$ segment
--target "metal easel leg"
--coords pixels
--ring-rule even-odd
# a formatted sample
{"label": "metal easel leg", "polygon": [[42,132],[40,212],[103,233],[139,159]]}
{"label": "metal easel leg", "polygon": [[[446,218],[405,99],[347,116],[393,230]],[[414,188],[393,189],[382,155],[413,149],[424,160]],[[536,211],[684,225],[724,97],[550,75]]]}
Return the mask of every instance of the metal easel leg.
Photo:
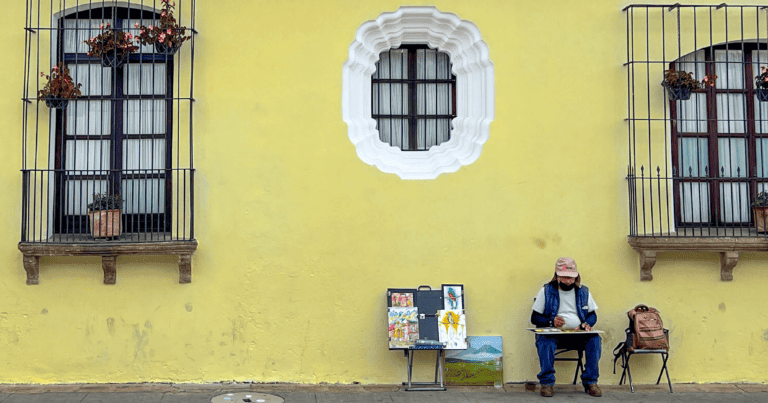
{"label": "metal easel leg", "polygon": [[407,367],[408,373],[407,377],[408,381],[408,388],[411,389],[412,387],[412,379],[413,359],[414,351],[410,350],[408,350],[408,360]]}

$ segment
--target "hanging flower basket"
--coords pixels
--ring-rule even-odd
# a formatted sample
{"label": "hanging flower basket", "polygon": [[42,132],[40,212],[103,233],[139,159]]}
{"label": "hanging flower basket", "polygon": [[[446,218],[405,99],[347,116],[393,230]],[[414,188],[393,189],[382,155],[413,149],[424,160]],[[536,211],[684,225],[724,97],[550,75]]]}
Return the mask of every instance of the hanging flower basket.
{"label": "hanging flower basket", "polygon": [[757,97],[760,102],[768,102],[768,88],[758,88],[754,91]]}
{"label": "hanging flower basket", "polygon": [[181,44],[175,45],[168,45],[164,43],[156,42],[155,41],[154,45],[156,53],[168,56],[172,56],[181,48]]}
{"label": "hanging flower basket", "polygon": [[186,35],[187,28],[179,25],[173,14],[176,3],[169,0],[160,0],[163,7],[160,17],[159,25],[154,25],[144,26],[137,23],[133,26],[138,29],[139,33],[136,37],[137,41],[144,45],[154,44],[156,53],[161,55],[170,56],[176,53],[185,41],[189,40],[191,36]]}
{"label": "hanging flower basket", "polygon": [[125,52],[119,52],[114,50],[110,50],[101,54],[101,63],[103,67],[110,67],[120,68],[127,62],[129,57],[129,53]]}
{"label": "hanging flower basket", "polygon": [[38,100],[42,100],[49,108],[58,109],[65,109],[70,99],[75,99],[83,94],[80,91],[81,84],[76,84],[72,79],[69,73],[69,69],[62,63],[58,63],[58,65],[52,67],[50,74],[47,75],[41,71],[41,77],[45,77],[48,81],[42,89],[38,91]]}
{"label": "hanging flower basket", "polygon": [[665,80],[661,85],[666,89],[669,99],[674,101],[681,100],[689,100],[691,96],[692,87],[686,85],[678,86],[672,86],[668,84]]}
{"label": "hanging flower basket", "polygon": [[69,99],[50,96],[46,96],[48,97],[44,97],[45,104],[50,108],[55,109],[66,109],[68,105]]}
{"label": "hanging flower basket", "polygon": [[113,29],[109,23],[99,25],[100,31],[99,35],[84,41],[88,46],[90,50],[86,53],[90,57],[97,57],[101,59],[101,63],[103,67],[108,67],[121,68],[128,60],[130,53],[136,52],[139,48],[134,44],[135,38],[131,33]]}

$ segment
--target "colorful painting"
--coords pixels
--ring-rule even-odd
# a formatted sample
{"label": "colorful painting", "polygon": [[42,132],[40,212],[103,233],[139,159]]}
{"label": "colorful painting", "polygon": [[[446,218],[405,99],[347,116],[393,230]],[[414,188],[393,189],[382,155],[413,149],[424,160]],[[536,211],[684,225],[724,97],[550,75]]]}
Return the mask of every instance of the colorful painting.
{"label": "colorful painting", "polygon": [[502,336],[469,336],[469,347],[465,350],[446,351],[445,366],[445,375],[446,383],[453,386],[470,385],[482,386],[489,385],[499,385],[503,383],[502,362]]}
{"label": "colorful painting", "polygon": [[463,303],[463,285],[446,285],[445,283],[442,287],[444,303],[444,310],[458,310],[460,311],[464,310]]}
{"label": "colorful painting", "polygon": [[391,302],[390,307],[413,307],[414,305],[413,301],[414,301],[414,293],[391,293]]}
{"label": "colorful painting", "polygon": [[389,344],[389,348],[403,348],[414,345],[419,336],[418,323],[418,308],[412,307],[390,307],[388,310],[388,322]]}
{"label": "colorful painting", "polygon": [[466,349],[467,347],[466,336],[466,321],[463,311],[453,310],[437,310],[438,322],[439,341],[446,343],[446,349]]}

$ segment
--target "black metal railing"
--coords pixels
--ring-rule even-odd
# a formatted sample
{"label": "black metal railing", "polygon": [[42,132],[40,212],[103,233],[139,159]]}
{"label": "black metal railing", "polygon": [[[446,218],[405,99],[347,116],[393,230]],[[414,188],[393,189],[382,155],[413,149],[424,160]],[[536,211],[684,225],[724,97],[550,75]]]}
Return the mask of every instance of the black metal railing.
{"label": "black metal railing", "polygon": [[[746,237],[765,236],[763,228],[758,228],[758,221],[766,218],[756,215],[746,189],[764,186],[768,189],[768,178],[761,177],[720,178],[687,176],[683,179],[678,176],[665,176],[660,166],[650,171],[642,166],[636,171],[630,168],[627,173],[630,217],[630,236],[677,237]],[[710,198],[696,197],[698,190],[708,193],[717,193],[719,203],[713,205]]]}
{"label": "black metal railing", "polygon": [[[22,170],[22,217],[21,242],[40,243],[136,242],[185,241],[194,239],[194,169],[100,171],[72,171],[40,169]],[[119,225],[108,231],[98,229],[98,214],[102,209],[93,203],[95,195],[120,196],[119,215],[116,219]],[[95,220],[97,229],[93,230]]]}
{"label": "black metal railing", "polygon": [[[758,194],[768,190],[768,104],[760,100],[762,82],[756,79],[762,68],[768,66],[768,7],[754,5],[722,5],[643,4],[626,6],[626,44],[628,163],[627,168],[629,235],[633,237],[749,237],[764,236],[761,220],[751,206]],[[659,84],[666,81],[666,70],[690,72],[702,85],[693,89],[691,99],[671,99],[678,96]],[[708,81],[716,75],[717,85],[710,86]]]}
{"label": "black metal railing", "polygon": [[[24,78],[22,98],[21,243],[161,242],[194,240],[194,95],[195,13],[195,0],[128,0],[124,1],[90,0],[26,0]],[[139,35],[144,26],[160,26],[161,20],[190,37],[174,47],[164,43],[135,43],[137,50],[123,57],[91,54],[87,43],[109,26],[115,35]],[[82,93],[63,102],[37,98],[46,83],[45,76],[60,66],[67,68],[74,82],[82,85]],[[98,204],[92,205],[97,195],[120,199],[119,215],[101,216]],[[174,24],[163,19],[170,15],[175,18]]]}

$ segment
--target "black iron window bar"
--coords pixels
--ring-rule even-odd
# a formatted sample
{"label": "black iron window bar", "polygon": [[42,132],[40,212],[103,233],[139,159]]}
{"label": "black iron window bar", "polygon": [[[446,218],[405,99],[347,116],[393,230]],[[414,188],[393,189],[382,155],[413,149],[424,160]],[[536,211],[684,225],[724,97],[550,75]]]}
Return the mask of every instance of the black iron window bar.
{"label": "black iron window bar", "polygon": [[376,120],[381,140],[404,151],[424,151],[450,139],[451,120],[456,117],[456,77],[451,72],[451,64],[448,54],[424,45],[402,45],[398,48],[382,52],[372,78],[372,118]]}
{"label": "black iron window bar", "polygon": [[[752,5],[674,5],[630,5],[624,9],[627,23],[627,78],[628,166],[627,170],[630,236],[679,237],[751,237],[759,235],[755,217],[750,206],[759,192],[768,191],[768,124],[768,104],[757,100],[758,90],[753,82],[760,66],[768,66],[768,7]],[[664,70],[682,67],[696,70],[710,77],[718,71],[728,73],[717,78],[718,85],[693,91],[692,101],[673,100],[660,84],[664,77]],[[691,126],[702,126],[690,131]]]}
{"label": "black iron window bar", "polygon": [[[51,0],[49,4],[28,0],[26,4],[22,144],[22,210],[21,241],[31,243],[131,242],[151,242],[194,239],[193,93],[195,28],[194,23],[195,0],[176,2],[174,12],[179,26],[186,26],[190,38],[175,55],[167,51],[160,53],[141,45],[138,52],[130,55],[125,66],[110,65],[103,68],[99,58],[87,56],[80,41],[98,33],[99,29],[88,24],[109,23],[116,31],[137,33],[138,29],[127,24],[134,22],[141,26],[157,24],[162,8],[161,0],[127,2]],[[38,72],[46,73],[60,62],[69,67],[75,82],[79,82],[88,91],[75,100],[70,100],[66,109],[53,108],[48,111],[45,103],[37,100],[37,93],[44,84],[40,82]],[[89,226],[88,206],[97,193],[122,197],[119,235],[95,237]],[[131,69],[139,73],[131,75],[127,72]]]}

